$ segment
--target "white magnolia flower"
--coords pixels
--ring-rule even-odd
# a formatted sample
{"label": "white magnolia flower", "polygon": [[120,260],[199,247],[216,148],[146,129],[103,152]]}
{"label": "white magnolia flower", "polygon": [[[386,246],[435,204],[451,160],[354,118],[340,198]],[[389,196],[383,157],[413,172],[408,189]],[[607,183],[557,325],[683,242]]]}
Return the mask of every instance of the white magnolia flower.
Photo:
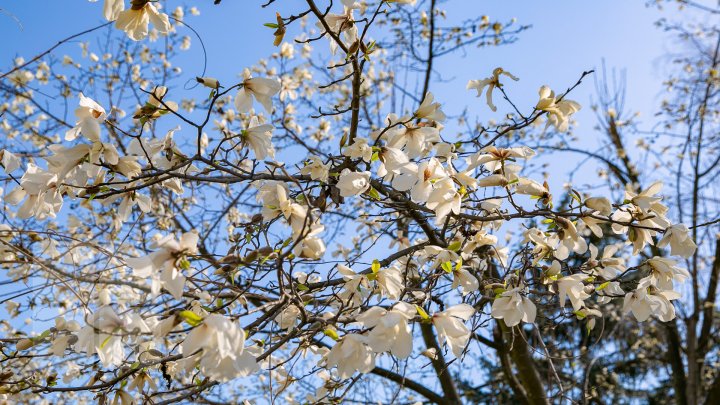
{"label": "white magnolia flower", "polygon": [[162,286],[178,300],[182,297],[186,278],[180,270],[190,268],[186,256],[197,253],[197,244],[199,236],[195,230],[183,234],[178,242],[173,235],[168,235],[162,238],[155,243],[158,250],[146,256],[126,259],[126,263],[133,269],[135,276],[142,278],[151,278],[151,290],[154,295],[158,294]]}
{"label": "white magnolia flower", "polygon": [[386,117],[384,122],[385,126],[384,128],[380,128],[370,133],[369,138],[376,142],[379,139],[388,142],[388,146],[398,147],[398,146],[390,144],[390,140],[392,140],[396,133],[402,130],[402,125],[407,125],[413,119],[409,116],[398,117],[396,113],[389,113]]}
{"label": "white magnolia flower", "polygon": [[129,38],[136,41],[142,40],[148,35],[150,22],[160,33],[167,34],[172,28],[167,15],[158,11],[154,4],[149,0],[131,0],[131,8],[124,10],[124,0],[106,0],[105,5],[105,17],[112,21],[116,19],[115,27],[126,32]]}
{"label": "white magnolia flower", "polygon": [[355,305],[360,305],[364,299],[369,293],[368,289],[369,287],[369,281],[366,275],[357,273],[349,267],[338,263],[337,269],[345,281],[344,290],[339,294],[343,302],[351,301]]}
{"label": "white magnolia flower", "polygon": [[413,346],[412,334],[408,321],[414,317],[416,312],[415,307],[404,302],[397,302],[390,310],[380,307],[372,307],[363,313],[357,316],[356,320],[367,328],[373,328],[367,336],[367,343],[375,353],[389,352],[401,359],[405,359],[411,354]]}
{"label": "white magnolia flower", "polygon": [[0,153],[1,159],[0,157],[0,162],[1,162],[5,172],[9,174],[20,168],[21,164],[21,160],[18,156],[7,150],[2,150]]}
{"label": "white magnolia flower", "polygon": [[[518,175],[522,168],[520,165],[511,163],[505,162],[500,168],[487,177],[479,179],[476,185],[478,187],[495,187],[497,186],[504,187],[510,184],[518,183],[520,179]],[[490,162],[488,163],[492,164],[494,163]]]}
{"label": "white magnolia flower", "polygon": [[20,181],[20,186],[5,195],[5,201],[12,205],[17,205],[25,199],[25,203],[17,210],[17,216],[22,219],[26,219],[34,216],[39,219],[50,217],[55,217],[62,207],[63,199],[57,188],[58,178],[58,174],[43,170],[34,164],[29,162],[26,171]]}
{"label": "white magnolia flower", "polygon": [[[61,357],[65,355],[65,351],[72,343],[76,336],[68,332],[67,334],[57,334],[54,338],[49,352],[56,356]],[[56,330],[61,331],[77,332],[81,330],[80,325],[75,321],[67,321],[62,317],[55,318],[55,326]]]}
{"label": "white magnolia flower", "polygon": [[632,312],[636,319],[640,322],[647,320],[652,315],[657,316],[661,321],[666,322],[675,318],[675,310],[671,301],[680,298],[680,294],[674,291],[665,290],[661,290],[652,285],[652,277],[646,277],[640,281],[636,290],[626,294],[624,301],[623,308],[624,313]]}
{"label": "white magnolia flower", "polygon": [[598,238],[602,238],[604,233],[600,225],[607,222],[603,220],[593,218],[586,216],[579,218],[579,223],[578,225],[582,224],[582,226],[588,229]]}
{"label": "white magnolia flower", "polygon": [[313,227],[309,235],[300,240],[293,250],[293,253],[298,257],[313,260],[318,260],[322,258],[326,250],[326,246],[322,238],[315,236],[315,234],[320,233],[325,227],[320,226],[318,227]]}
{"label": "white magnolia flower", "polygon": [[462,250],[462,255],[464,259],[469,259],[472,255],[475,250],[483,246],[493,246],[497,244],[498,240],[495,235],[489,234],[484,229],[480,229],[473,235],[466,240]]}
{"label": "white magnolia flower", "polygon": [[656,195],[661,191],[663,184],[660,180],[652,184],[646,189],[638,193],[634,192],[629,186],[625,193],[625,199],[646,212],[652,210],[658,212],[663,210],[657,208],[664,207],[660,203],[663,197]]}
{"label": "white magnolia flower", "polygon": [[70,345],[70,343],[73,338],[73,335],[59,335],[53,339],[49,353],[55,356],[61,357],[65,355],[65,351]]}
{"label": "white magnolia flower", "polygon": [[516,193],[521,194],[544,198],[547,196],[549,192],[545,185],[539,183],[531,179],[525,178],[520,178],[516,184]]}
{"label": "white magnolia flower", "polygon": [[574,312],[576,317],[579,321],[585,319],[587,321],[586,326],[588,332],[594,329],[598,318],[602,318],[603,315],[601,311],[591,308],[584,307]]}
{"label": "white magnolia flower", "polygon": [[75,115],[77,119],[76,126],[67,131],[65,135],[65,140],[70,141],[75,139],[81,134],[93,142],[100,142],[100,137],[101,125],[105,120],[107,116],[105,109],[93,100],[83,95],[83,93],[79,93],[79,106],[75,111]]}
{"label": "white magnolia flower", "polygon": [[398,130],[392,132],[392,136],[388,142],[388,146],[402,149],[406,151],[409,158],[414,159],[422,156],[425,151],[430,148],[433,143],[440,141],[439,131],[438,128],[426,125],[411,126],[407,124],[400,126]]}
{"label": "white magnolia flower", "polygon": [[262,212],[263,220],[269,221],[281,215],[289,222],[295,230],[296,226],[298,231],[304,226],[307,210],[288,196],[289,191],[287,185],[278,181],[268,181],[259,185],[258,191],[256,195],[256,200],[262,204]]}
{"label": "white magnolia flower", "polygon": [[[83,164],[89,154],[92,154],[90,161],[96,164],[99,162],[99,157],[102,153],[102,149],[93,151],[94,147],[86,144],[81,144],[71,147],[66,147],[60,144],[56,144],[47,147],[53,154],[46,158],[48,168],[48,172],[56,174],[58,179],[57,184],[72,184],[80,186],[84,186],[88,179],[88,175],[95,177],[98,173],[99,167],[97,166]],[[98,141],[96,144],[102,145]],[[87,170],[80,170],[84,168]]]}
{"label": "white magnolia flower", "polygon": [[441,122],[445,120],[446,116],[442,110],[440,103],[434,102],[434,98],[432,93],[428,92],[419,107],[415,112],[414,116],[418,118],[422,118],[435,121]]}
{"label": "white magnolia flower", "polygon": [[36,78],[35,74],[29,71],[25,70],[18,70],[8,76],[9,81],[15,86],[19,88],[25,86]]}
{"label": "white magnolia flower", "polygon": [[129,217],[133,208],[136,204],[142,212],[147,213],[152,210],[152,199],[148,196],[135,191],[123,194],[119,194],[106,199],[103,202],[104,205],[108,206],[122,197],[122,199],[117,209],[117,214],[114,219],[113,225],[118,230]]}
{"label": "white magnolia flower", "polygon": [[323,163],[322,159],[320,157],[312,155],[313,156],[309,156],[304,167],[300,169],[301,174],[306,175],[310,175],[311,179],[320,181],[327,184],[329,177],[329,172],[331,165]]}
{"label": "white magnolia flower", "polygon": [[199,363],[200,370],[209,378],[226,381],[239,377],[246,376],[258,370],[259,368],[254,356],[245,349],[245,332],[233,321],[219,314],[210,314],[202,320],[202,324],[194,328],[187,336],[180,347],[184,356],[189,357],[200,351],[196,357],[192,357],[193,363]]}
{"label": "white magnolia flower", "polygon": [[463,268],[457,269],[457,268],[453,270],[453,279],[452,288],[454,289],[460,286],[463,296],[471,292],[479,290],[479,282],[477,278],[471,273],[467,269]]}
{"label": "white magnolia flower", "polygon": [[114,166],[120,163],[120,156],[118,151],[114,144],[110,143],[94,142],[89,152],[89,162],[99,166],[103,163]]}
{"label": "white magnolia flower", "polygon": [[445,219],[450,213],[459,214],[461,210],[461,203],[462,197],[456,189],[455,184],[451,178],[444,178],[434,184],[434,188],[427,200],[427,207],[435,211],[437,224],[442,224]]}
{"label": "white magnolia flower", "polygon": [[547,112],[547,126],[554,125],[559,132],[563,132],[567,131],[569,126],[570,116],[581,109],[581,106],[577,102],[565,99],[558,101],[553,91],[548,86],[542,86],[539,91],[540,100],[538,102],[535,109]]}
{"label": "white magnolia flower", "polygon": [[[542,280],[542,284],[547,284],[551,283],[555,281],[559,278],[561,273],[562,267],[559,261],[553,260],[550,266],[542,266],[543,275]],[[550,291],[555,292],[553,286]]]}
{"label": "white magnolia flower", "polygon": [[[134,118],[139,119],[143,122],[149,119],[155,119],[171,111],[177,111],[179,105],[174,101],[164,99],[169,89],[165,86],[156,86],[150,93],[146,105],[142,107],[134,114]],[[180,127],[171,130],[161,144],[165,150],[170,146],[167,143],[172,141],[172,133]],[[136,153],[139,156],[145,156],[145,152],[141,150]],[[163,159],[166,161],[169,159]]]}
{"label": "white magnolia flower", "polygon": [[434,149],[436,153],[436,157],[445,159],[445,161],[449,161],[457,158],[457,153],[455,153],[457,149],[455,143],[445,142],[438,142],[433,145],[433,149]]}
{"label": "white magnolia flower", "polygon": [[607,245],[604,249],[602,254],[599,258],[599,253],[598,249],[595,245],[591,244],[589,246],[590,256],[585,265],[586,267],[585,272],[588,272],[592,275],[598,275],[606,280],[614,279],[618,274],[626,270],[625,261],[623,258],[614,256],[620,249],[622,245]]}
{"label": "white magnolia flower", "polygon": [[590,297],[590,294],[585,292],[585,286],[583,282],[587,277],[587,275],[580,273],[575,274],[558,279],[557,284],[560,304],[561,308],[565,306],[567,298],[569,298],[574,310],[577,311],[584,306],[584,300]]}
{"label": "white magnolia flower", "polygon": [[467,304],[458,304],[447,309],[446,311],[434,313],[432,316],[432,321],[439,334],[441,343],[445,342],[456,358],[460,358],[470,338],[470,331],[463,322],[469,320],[471,316],[475,313],[475,309],[471,306]]}
{"label": "white magnolia flower", "polygon": [[502,170],[504,161],[520,159],[529,159],[536,155],[535,151],[528,147],[498,148],[494,146],[489,146],[482,149],[467,159],[468,169],[473,169],[481,165],[487,170],[491,172]]}
{"label": "white magnolia flower", "polygon": [[409,172],[398,177],[393,183],[396,189],[403,191],[411,190],[411,197],[415,202],[423,203],[427,201],[437,181],[448,177],[447,173],[441,164],[439,160],[433,157],[428,160],[421,163],[415,172]]}
{"label": "white magnolia flower", "polygon": [[242,137],[243,143],[251,148],[258,160],[264,160],[267,156],[274,158],[275,154],[275,150],[271,140],[274,127],[269,124],[260,124],[257,117],[253,116],[248,124],[248,128],[242,131]]}
{"label": "white magnolia flower", "polygon": [[557,259],[563,260],[569,257],[570,253],[574,252],[578,254],[582,254],[586,252],[588,247],[586,240],[581,234],[579,234],[573,222],[562,217],[556,217],[555,221],[557,231],[557,235],[560,242],[556,248],[555,255]]}
{"label": "white magnolia flower", "polygon": [[253,98],[259,102],[268,113],[272,112],[272,105],[271,98],[280,91],[281,87],[280,82],[276,80],[267,78],[255,78],[251,77],[249,70],[245,68],[244,75],[245,79],[242,84],[242,87],[238,91],[235,100],[235,106],[238,112],[248,112],[252,106],[252,102]]}
{"label": "white magnolia flower", "polygon": [[[354,10],[360,6],[353,0],[341,0],[343,5],[344,10],[343,14],[327,13],[324,18],[326,24],[335,37],[344,36],[343,42],[346,46],[355,43],[358,37],[358,31],[354,17]],[[330,42],[331,53],[334,55],[338,45],[335,40],[329,35],[327,35]],[[327,32],[323,23],[319,21],[316,24],[318,28],[322,30],[324,36]]]}
{"label": "white magnolia flower", "polygon": [[[653,238],[657,233],[653,228],[665,228],[670,226],[670,222],[661,213],[655,212],[645,212],[640,208],[633,205],[628,208],[620,209],[614,212],[610,217],[612,221],[611,228],[615,234],[628,234],[628,239],[627,243],[633,245],[633,254],[637,254],[648,244],[654,244]],[[627,226],[631,223],[638,226]],[[665,208],[662,204],[656,203],[661,207]]]}
{"label": "white magnolia flower", "polygon": [[665,290],[673,290],[673,281],[683,282],[690,277],[689,272],[685,269],[677,266],[677,261],[667,258],[656,256],[646,261],[651,270],[651,277],[655,280],[654,284],[659,288]]}
{"label": "white magnolia flower", "polygon": [[490,198],[480,202],[480,208],[488,213],[497,213],[502,205],[504,199],[498,198]]}
{"label": "white magnolia flower", "polygon": [[153,336],[157,338],[161,338],[166,336],[178,326],[176,315],[172,315],[168,317],[155,323],[153,330]]}
{"label": "white magnolia flower", "polygon": [[138,161],[139,157],[135,156],[120,156],[117,163],[112,166],[113,170],[121,174],[127,178],[132,179],[136,177],[141,173],[142,167]]}
{"label": "white magnolia flower", "polygon": [[506,247],[497,248],[497,247],[490,250],[489,252],[490,256],[496,258],[502,267],[506,267],[508,262],[509,256],[509,249],[506,245]]}
{"label": "white magnolia flower", "polygon": [[671,255],[680,256],[686,258],[693,256],[698,247],[689,235],[689,230],[685,224],[676,224],[667,228],[662,238],[657,244],[657,248],[664,248],[669,244],[671,248]]}
{"label": "white magnolia flower", "polygon": [[602,197],[590,197],[585,200],[584,203],[585,206],[593,210],[598,212],[603,215],[608,216],[612,213],[612,207],[611,203],[608,198]]}
{"label": "white magnolia flower", "polygon": [[396,175],[411,171],[416,171],[416,167],[414,163],[410,163],[407,155],[402,150],[392,147],[383,147],[378,154],[378,158],[380,162],[380,166],[377,171],[377,176],[386,177],[386,181]]}
{"label": "white magnolia flower", "polygon": [[523,232],[524,239],[523,239],[522,243],[526,243],[530,242],[534,244],[533,255],[536,257],[535,264],[540,260],[554,253],[558,243],[558,239],[556,234],[547,235],[542,231],[536,228],[531,228]]}
{"label": "white magnolia flower", "polygon": [[403,289],[403,276],[401,270],[394,267],[380,269],[375,275],[376,281],[381,293],[394,301],[399,299]]}
{"label": "white magnolia flower", "polygon": [[512,180],[507,176],[503,174],[494,174],[489,176],[481,178],[477,183],[477,187],[504,187],[508,185]]}
{"label": "white magnolia flower", "polygon": [[[423,262],[432,257],[432,261],[429,266],[430,270],[434,270],[440,267],[449,265],[458,262],[460,258],[456,252],[452,250],[442,248],[438,246],[431,245],[425,247],[422,251]],[[443,268],[447,271],[447,267]]]}
{"label": "white magnolia flower", "polygon": [[534,323],[536,315],[536,307],[533,302],[522,294],[524,287],[518,287],[502,292],[493,302],[491,313],[492,317],[499,319],[503,319],[505,323],[509,328],[519,324],[521,320],[526,323]]}
{"label": "white magnolia flower", "polygon": [[300,308],[293,304],[291,304],[284,308],[274,319],[274,320],[278,325],[281,329],[292,329],[296,324],[300,316],[301,312]]}
{"label": "white magnolia flower", "polygon": [[[121,365],[124,361],[124,357],[123,335],[127,326],[127,322],[118,316],[112,308],[108,306],[103,306],[87,317],[88,324],[78,332],[78,339],[75,345],[80,350],[90,355],[97,354],[100,360],[105,367]],[[149,332],[149,329],[141,332]]]}
{"label": "white magnolia flower", "polygon": [[209,88],[213,89],[217,89],[221,86],[218,80],[214,78],[208,77],[196,77],[196,81],[201,84]]}
{"label": "white magnolia flower", "polygon": [[353,159],[357,159],[361,158],[364,162],[370,163],[373,153],[372,147],[368,144],[368,140],[365,138],[355,138],[354,143],[342,149],[342,154]]}
{"label": "white magnolia flower", "polygon": [[[125,6],[125,0],[105,0],[104,3],[103,16],[109,21],[113,21],[117,19],[120,13],[124,10]],[[96,0],[89,0],[92,1],[98,1]]]}
{"label": "white magnolia flower", "polygon": [[[127,389],[131,391],[134,390],[141,392],[144,390],[146,385],[147,385],[150,392],[155,392],[158,388],[158,387],[153,376],[146,372],[142,371],[142,372],[137,373],[130,383],[127,385]],[[128,394],[129,398],[128,398],[127,402],[122,402],[123,405],[128,404],[133,404],[134,400],[132,396]]]}
{"label": "white magnolia flower", "polygon": [[459,171],[454,170],[452,166],[449,167],[449,172],[452,178],[459,184],[467,189],[473,190],[478,187],[478,181],[475,177],[474,170],[467,171]]}
{"label": "white magnolia flower", "polygon": [[375,354],[371,348],[367,345],[368,339],[366,336],[355,334],[347,334],[340,339],[325,357],[326,365],[328,369],[337,366],[337,370],[339,378],[343,379],[351,377],[357,371],[364,373],[371,371],[375,366]]}
{"label": "white magnolia flower", "polygon": [[370,177],[371,173],[367,171],[361,172],[354,172],[347,168],[344,168],[340,174],[338,181],[336,185],[339,190],[342,197],[348,197],[361,194],[368,190],[370,186]]}
{"label": "white magnolia flower", "polygon": [[481,80],[470,80],[467,85],[467,90],[473,89],[477,89],[477,97],[481,96],[484,89],[487,87],[486,96],[486,100],[489,107],[492,111],[497,111],[497,107],[493,104],[492,93],[495,87],[503,87],[499,80],[501,75],[507,76],[513,80],[518,81],[519,79],[513,75],[499,67],[493,70],[492,76]]}
{"label": "white magnolia flower", "polygon": [[597,296],[597,302],[600,304],[606,304],[612,301],[614,298],[625,295],[627,293],[621,287],[619,282],[615,281],[611,281],[606,283],[603,288],[598,287],[596,290]]}

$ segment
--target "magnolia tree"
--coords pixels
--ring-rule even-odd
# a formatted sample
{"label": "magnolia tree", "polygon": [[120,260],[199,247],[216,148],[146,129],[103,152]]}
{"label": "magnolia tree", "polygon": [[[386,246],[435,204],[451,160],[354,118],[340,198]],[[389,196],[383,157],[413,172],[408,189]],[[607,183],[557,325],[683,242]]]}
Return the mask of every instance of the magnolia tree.
{"label": "magnolia tree", "polygon": [[[714,28],[673,26],[694,46],[675,60],[682,64],[668,84],[663,126],[641,131],[622,103],[622,88],[597,77],[598,150],[579,146],[572,134],[573,114],[581,109],[570,93],[594,72],[577,72],[564,90],[540,86],[535,104],[516,104],[508,94],[528,87],[501,66],[456,89],[468,107],[461,115],[445,115],[442,99],[432,95],[436,60],[460,50],[473,58],[482,48],[512,43],[528,28],[513,21],[495,21],[479,15],[451,25],[437,0],[314,0],[256,5],[277,12],[266,33],[251,45],[266,49],[268,57],[225,78],[206,72],[188,83],[176,61],[197,39],[191,24],[199,10],[167,2],[107,0],[91,5],[107,22],[61,41],[53,48],[27,60],[19,57],[0,77],[4,201],[0,240],[4,309],[0,388],[6,403],[402,403],[602,403],[652,397],[658,402],[716,403],[720,390],[714,309],[720,264],[716,256],[718,148],[718,34]],[[564,173],[557,157],[571,153],[588,158],[600,175],[571,185],[544,172]],[[507,112],[499,123],[478,120],[487,110]],[[81,50],[63,55],[61,46],[79,41]],[[626,151],[629,136],[635,136],[637,149]],[[263,24],[240,15],[237,24]]]}

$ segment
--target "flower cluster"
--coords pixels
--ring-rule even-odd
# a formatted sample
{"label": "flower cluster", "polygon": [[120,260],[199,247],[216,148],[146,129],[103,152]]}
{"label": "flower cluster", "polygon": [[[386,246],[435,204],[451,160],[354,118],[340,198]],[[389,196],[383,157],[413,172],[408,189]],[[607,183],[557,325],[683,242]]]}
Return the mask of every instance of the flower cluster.
{"label": "flower cluster", "polygon": [[[401,24],[386,7],[415,7],[416,0],[385,0],[374,13],[366,1],[341,0],[341,10],[322,10],[310,1],[305,12],[284,17],[278,12],[271,27],[277,50],[270,59],[242,71],[235,83],[222,77],[194,77],[195,89],[173,87],[169,61],[162,64],[168,80],[153,85],[154,69],[141,70],[189,39],[173,41],[184,9],[166,15],[160,3],[146,0],[105,0],[103,12],[129,44],[166,35],[166,49],[154,53],[142,42],[121,61],[91,53],[86,43],[81,48],[87,59],[113,72],[126,69],[136,97],[128,115],[114,99],[66,85],[67,99],[77,98],[75,117],[59,137],[36,139],[37,153],[1,150],[0,162],[12,187],[5,194],[8,224],[0,224],[0,256],[11,280],[28,284],[44,277],[53,293],[43,304],[60,308],[63,314],[46,332],[9,339],[17,351],[7,360],[22,361],[18,353],[45,350],[43,355],[66,359],[63,384],[77,383],[90,370],[98,374],[83,386],[93,391],[112,390],[116,404],[153,396],[164,379],[168,393],[186,392],[172,401],[196,400],[215,385],[250,376],[268,385],[272,400],[304,376],[316,376],[322,384],[304,399],[309,403],[323,403],[356,381],[356,373],[373,373],[404,381],[405,377],[387,369],[430,364],[442,376],[450,362],[464,363],[477,340],[503,355],[503,373],[513,369],[509,362],[533,341],[547,325],[579,323],[591,334],[599,320],[670,321],[676,317],[674,301],[682,299],[680,284],[692,277],[681,261],[696,255],[695,229],[674,221],[660,182],[582,193],[569,184],[561,191],[555,180],[532,169],[545,164],[546,149],[529,141],[570,133],[580,104],[542,85],[538,102],[523,115],[504,89],[519,79],[499,66],[485,78],[466,83],[496,113],[499,92],[514,110],[502,122],[451,133],[455,117],[430,90],[402,106],[387,102],[397,79],[381,69],[389,56],[366,33],[376,20]],[[17,89],[49,75],[50,67],[25,72],[20,62],[11,78]],[[312,52],[315,41],[325,38],[330,42],[330,68],[319,68]],[[426,13],[419,18],[421,38],[436,35]],[[291,43],[283,40],[296,20],[307,30]],[[5,304],[9,315],[36,308],[33,300],[25,308],[9,299]],[[58,381],[48,378],[44,386],[33,376],[32,390],[51,392]],[[14,115],[37,108],[21,100],[6,109]],[[482,17],[478,26],[500,35],[504,28]],[[109,76],[108,92],[128,85],[115,80]],[[320,85],[316,70],[323,70],[331,84]],[[191,90],[204,93],[200,101],[184,98]],[[415,390],[435,401],[433,394],[415,384]],[[28,123],[33,134],[40,133],[40,124]]]}

